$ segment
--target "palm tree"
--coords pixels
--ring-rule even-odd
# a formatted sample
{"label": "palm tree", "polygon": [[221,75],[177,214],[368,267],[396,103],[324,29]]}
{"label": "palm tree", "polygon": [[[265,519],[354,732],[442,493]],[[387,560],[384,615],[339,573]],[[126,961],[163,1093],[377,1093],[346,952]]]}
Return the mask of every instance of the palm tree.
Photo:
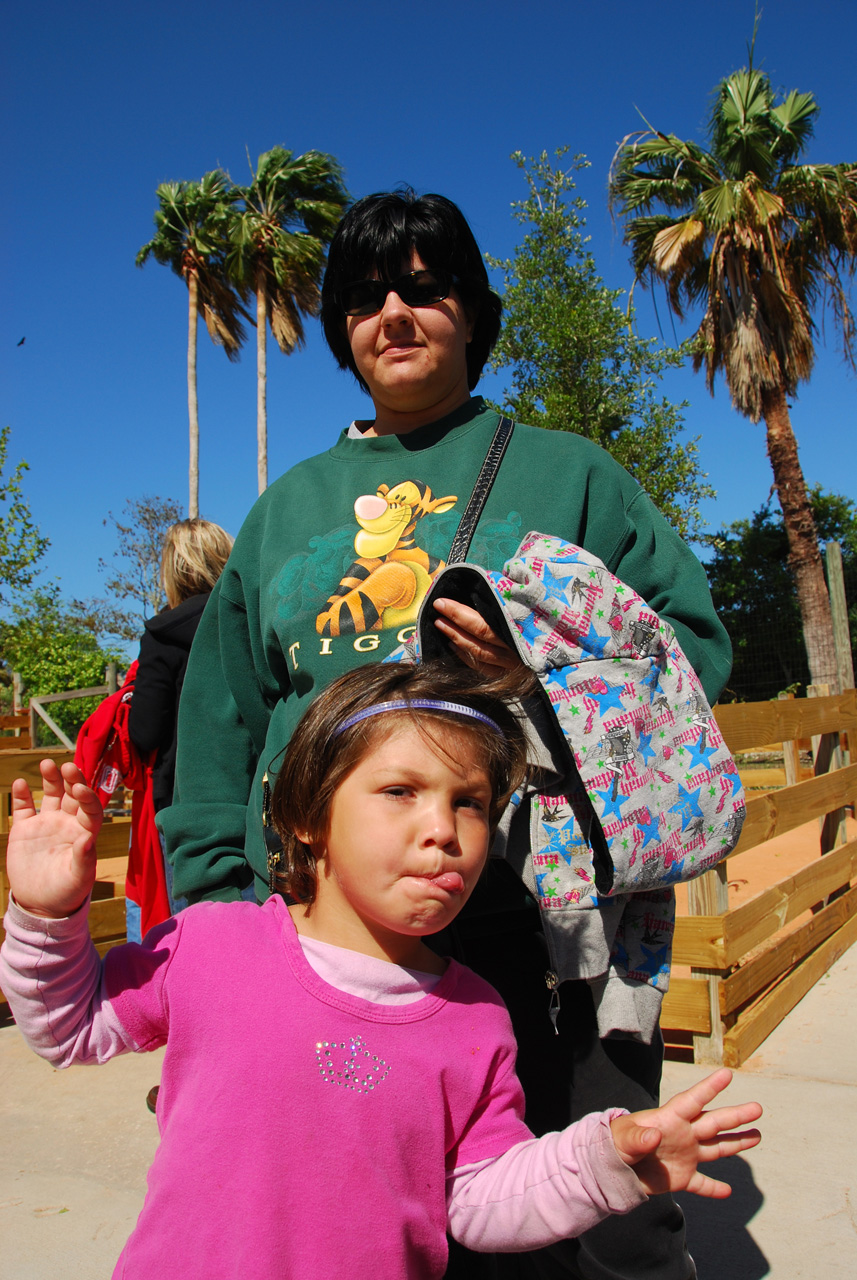
{"label": "palm tree", "polygon": [[312,150],[296,158],[280,145],[260,155],[250,186],[238,189],[244,207],[234,210],[231,222],[231,249],[228,262],[230,280],[244,299],[255,293],[257,338],[257,462],[259,494],[267,487],[267,425],[266,392],[268,323],[281,351],[287,355],[304,343],[303,316],[317,314],[326,249],[349,198],[342,181],[342,168],[332,156]]}
{"label": "palm tree", "polygon": [[814,359],[813,306],[830,301],[840,326],[846,358],[854,365],[855,328],[846,290],[857,261],[857,164],[797,164],[812,135],[818,107],[812,94],[792,91],[777,104],[768,76],[752,67],[752,45],[749,66],[726,77],[716,89],[708,131],[709,149],[650,128],[625,139],[615,156],[610,177],[611,200],[627,218],[625,232],[637,278],[645,285],[657,280],[664,282],[670,307],[681,318],[687,304],[705,306],[703,318],[694,340],[694,369],[704,366],[709,391],[718,370],[724,373],[734,406],[753,421],[766,420],[768,454],[787,532],[812,681],[837,686],[830,607],[812,512],[790,421],[788,401],[810,374]]}
{"label": "palm tree", "polygon": [[201,308],[211,340],[223,347],[230,361],[238,358],[245,334],[239,315],[246,315],[228,282],[225,267],[225,248],[228,235],[229,215],[238,194],[223,171],[216,170],[206,174],[199,182],[160,183],[156,191],[159,206],[154,215],[156,234],[137,254],[136,265],[142,267],[150,255],[183,278],[188,286],[188,343],[187,366],[190,448],[189,473],[189,514],[192,519],[199,514],[199,435],[196,368],[198,313]]}

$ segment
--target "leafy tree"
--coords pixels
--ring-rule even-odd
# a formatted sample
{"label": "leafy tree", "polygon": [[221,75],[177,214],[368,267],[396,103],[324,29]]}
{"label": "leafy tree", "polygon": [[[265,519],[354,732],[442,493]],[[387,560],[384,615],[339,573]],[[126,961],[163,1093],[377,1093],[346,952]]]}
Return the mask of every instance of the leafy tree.
{"label": "leafy tree", "polygon": [[29,468],[25,461],[20,461],[10,475],[4,478],[10,431],[8,426],[0,429],[0,605],[9,604],[9,599],[5,592],[29,588],[38,572],[38,562],[49,546],[49,539],[41,535],[31,516],[29,505],[22,491],[22,475]]}
{"label": "leafy tree", "polygon": [[[714,494],[699,466],[696,439],[681,442],[682,410],[657,392],[663,370],[682,364],[683,354],[638,336],[619,302],[623,291],[607,289],[597,271],[585,230],[585,199],[575,195],[574,174],[589,166],[584,157],[576,156],[568,169],[553,165],[545,152],[530,160],[517,151],[512,158],[522,171],[529,190],[528,199],[513,204],[513,217],[528,230],[511,260],[488,257],[489,264],[504,271],[504,325],[492,359],[493,369],[511,368],[513,383],[502,407],[510,414],[539,426],[579,433],[602,446],[630,471],[680,533],[688,537],[700,536],[700,501]],[[568,151],[565,147],[557,152],[558,161]]]}
{"label": "leafy tree", "polygon": [[854,363],[855,324],[848,304],[847,283],[857,264],[857,164],[796,164],[811,138],[819,106],[811,94],[791,91],[778,103],[768,77],[753,67],[751,46],[749,68],[732,73],[717,86],[708,128],[708,148],[650,128],[626,139],[616,154],[611,179],[612,200],[627,219],[625,233],[636,275],[645,284],[663,281],[671,308],[681,317],[687,305],[705,308],[694,346],[694,369],[704,366],[710,391],[717,371],[723,372],[735,407],[755,422],[764,417],[775,487],[782,510],[813,682],[836,684],[836,667],[830,607],[813,517],[790,420],[788,401],[811,372],[814,357],[812,308],[829,300],[840,325],[847,357]]}
{"label": "leafy tree", "polygon": [[122,610],[102,600],[93,600],[77,604],[79,615],[87,619],[90,629],[126,640],[137,640],[142,632],[145,619],[161,611],[166,605],[160,574],[160,558],[166,532],[170,525],[183,519],[182,507],[175,500],[156,496],[144,496],[139,499],[128,499],[123,508],[123,519],[118,519],[111,511],[103,524],[111,523],[116,531],[118,546],[112,557],[115,565],[99,560],[99,570],[112,573],[105,586],[115,599],[133,601],[139,605],[139,610]]}
{"label": "leafy tree", "polygon": [[197,182],[160,183],[156,191],[159,206],[154,215],[156,234],[137,254],[136,265],[142,267],[150,255],[184,279],[188,289],[188,343],[187,368],[190,446],[189,475],[189,513],[192,518],[199,515],[199,433],[196,366],[198,314],[201,309],[209,334],[214,342],[223,347],[229,359],[237,360],[245,335],[240,316],[246,315],[228,281],[225,264],[225,256],[230,214],[239,195],[224,173],[214,169]]}
{"label": "leafy tree", "polygon": [[304,343],[303,316],[317,314],[327,247],[348,200],[339,163],[332,156],[312,150],[297,157],[280,145],[260,155],[249,186],[235,189],[244,206],[234,209],[231,221],[231,250],[228,261],[229,276],[245,300],[254,293],[256,301],[257,355],[257,462],[259,494],[267,487],[267,421],[266,398],[268,324],[281,351],[287,356]]}
{"label": "leafy tree", "polygon": [[[771,510],[770,501],[747,520],[739,520],[721,529],[711,541],[715,552],[706,566],[715,606],[733,641],[734,663],[728,692],[740,700],[765,700],[792,686],[811,683],[794,579],[788,568],[788,537],[782,513]],[[808,494],[820,543],[836,540],[841,544],[852,648],[857,648],[857,507],[849,498],[824,492],[816,485]]]}
{"label": "leafy tree", "polygon": [[[102,645],[98,637],[81,617],[79,607],[62,602],[59,586],[55,584],[35,589],[29,596],[13,604],[10,619],[0,621],[0,664],[8,675],[14,671],[22,675],[26,696],[35,696],[97,686],[104,683],[106,664],[110,661],[125,663],[124,655],[116,648]],[[95,708],[99,701],[98,697],[53,704],[49,708],[51,716],[73,741],[82,722]]]}

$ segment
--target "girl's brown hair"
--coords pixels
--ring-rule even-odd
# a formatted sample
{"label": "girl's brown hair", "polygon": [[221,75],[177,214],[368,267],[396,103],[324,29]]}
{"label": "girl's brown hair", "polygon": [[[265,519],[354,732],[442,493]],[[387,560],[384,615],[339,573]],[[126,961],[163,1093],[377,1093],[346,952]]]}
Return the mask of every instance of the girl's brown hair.
{"label": "girl's brown hair", "polygon": [[[271,817],[284,849],[274,886],[303,904],[313,903],[316,893],[316,861],[311,847],[324,843],[328,831],[333,797],[338,787],[374,746],[377,739],[390,733],[391,717],[407,717],[444,753],[444,735],[450,730],[469,739],[475,761],[487,772],[493,793],[488,822],[493,833],[514,789],[522,783],[526,770],[526,738],[521,718],[510,704],[533,691],[533,677],[524,667],[492,680],[455,662],[433,661],[418,665],[403,663],[370,664],[351,671],[328,686],[311,705],[294,732],[272,794]],[[412,707],[371,716],[337,734],[338,728],[353,715],[379,703],[395,700],[413,701],[423,698],[462,703],[498,723],[501,734],[456,712]]]}
{"label": "girl's brown hair", "polygon": [[217,524],[198,518],[182,520],[170,526],[166,533],[161,555],[161,575],[170,608],[174,608],[186,599],[212,590],[224,568],[233,545],[233,538]]}

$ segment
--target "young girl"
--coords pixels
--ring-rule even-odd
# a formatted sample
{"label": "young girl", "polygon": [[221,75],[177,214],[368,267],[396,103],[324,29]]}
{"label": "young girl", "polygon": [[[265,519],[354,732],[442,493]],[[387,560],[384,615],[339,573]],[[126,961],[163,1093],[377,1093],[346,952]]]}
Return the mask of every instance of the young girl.
{"label": "young girl", "polygon": [[73,766],[42,762],[44,801],[38,814],[25,782],[15,782],[7,867],[12,891],[0,980],[31,1047],[58,1067],[166,1045],[157,1115],[161,1134],[143,1210],[116,1268],[115,1276],[227,1277],[388,1280],[441,1277],[447,1261],[446,1231],[479,1251],[524,1251],[574,1234],[667,1188],[725,1197],[730,1189],[697,1171],[697,1163],[744,1150],[760,1140],[756,1130],[726,1134],[762,1114],[756,1103],[703,1112],[731,1078],[722,1070],[655,1111],[597,1114],[537,1141],[525,1127],[510,1022],[497,993],[470,971],[429,951],[422,938],[444,928],[461,909],[483,869],[495,824],[523,772],[524,736],[515,715],[484,679],[462,667],[392,665],[358,668],[328,687],[310,707],[293,737],[269,807],[285,848],[282,881],[295,903],[275,894],[265,903],[200,903],[100,961],[89,938],[85,910],[94,877],[100,806]]}

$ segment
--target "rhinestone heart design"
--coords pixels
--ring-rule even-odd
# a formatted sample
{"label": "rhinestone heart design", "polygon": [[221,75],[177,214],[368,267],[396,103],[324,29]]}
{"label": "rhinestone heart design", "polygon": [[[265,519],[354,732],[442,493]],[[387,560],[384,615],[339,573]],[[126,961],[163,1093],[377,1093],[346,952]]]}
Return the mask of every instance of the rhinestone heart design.
{"label": "rhinestone heart design", "polygon": [[390,1068],[384,1060],[371,1052],[360,1034],[342,1042],[320,1041],[315,1045],[320,1077],[327,1082],[360,1093],[371,1092],[388,1075]]}

